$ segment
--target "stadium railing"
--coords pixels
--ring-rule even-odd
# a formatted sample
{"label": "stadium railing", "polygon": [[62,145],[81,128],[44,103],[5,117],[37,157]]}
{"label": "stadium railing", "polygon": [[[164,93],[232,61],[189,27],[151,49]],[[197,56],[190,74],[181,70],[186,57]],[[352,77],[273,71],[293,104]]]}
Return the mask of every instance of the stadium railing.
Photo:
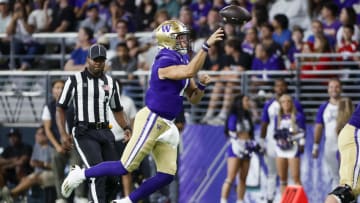
{"label": "stadium railing", "polygon": [[[349,70],[345,73],[352,77],[344,77],[345,72],[341,70],[317,71],[306,71],[300,72],[320,76],[324,78],[301,78],[297,70],[288,70],[284,71],[246,71],[241,73],[232,71],[226,72],[202,71],[200,73],[206,73],[212,76],[214,82],[206,88],[205,95],[202,101],[197,105],[190,105],[186,100],[184,103],[185,114],[188,123],[198,123],[204,115],[207,110],[210,98],[215,82],[233,82],[235,91],[234,95],[241,92],[250,96],[254,102],[253,112],[259,121],[262,109],[265,101],[273,96],[272,92],[274,79],[283,78],[289,83],[289,93],[293,95],[301,102],[305,111],[308,122],[313,122],[315,114],[320,104],[328,99],[327,89],[327,82],[331,77],[340,76],[343,84],[343,95],[351,98],[356,105],[360,98],[360,94],[358,88],[360,81],[360,70]],[[0,104],[2,107],[0,111],[0,124],[7,126],[24,126],[28,125],[33,126],[38,124],[40,120],[43,106],[50,97],[51,91],[51,82],[55,79],[64,79],[75,72],[53,71],[28,71],[24,72],[12,71],[0,71]],[[140,84],[138,80],[128,80],[125,72],[117,71],[109,72],[114,78],[118,78],[123,84],[123,93],[133,98],[138,108],[141,108],[144,104],[144,94],[147,87],[147,83]],[[148,71],[138,71],[134,74],[143,81],[148,81]],[[238,79],[232,80],[224,80],[220,79],[219,75],[238,75]],[[260,79],[255,84],[253,78],[267,73],[268,77],[266,80]],[[220,110],[224,96],[223,92],[219,97],[217,110]]]}
{"label": "stadium railing", "polygon": [[[36,41],[47,46],[51,45],[58,46],[58,50],[55,54],[52,50],[48,53],[33,56],[37,58],[49,61],[58,61],[59,67],[54,68],[60,70],[64,67],[66,61],[69,57],[69,51],[67,51],[67,47],[73,47],[75,46],[78,34],[76,32],[60,33],[48,33],[44,32],[42,33],[36,33],[32,34],[32,38]],[[15,54],[15,47],[14,40],[11,40],[13,36],[9,36],[4,33],[0,33],[0,38],[9,38],[10,44],[10,54],[0,54],[4,58],[9,58],[9,68],[12,70],[16,69],[15,59],[25,57],[25,55],[19,55]],[[140,42],[151,42],[153,37],[154,37],[152,32],[138,32],[134,33],[128,33],[138,38]],[[117,33],[107,33],[103,35],[108,39],[115,38],[117,37]],[[49,66],[45,68],[50,69]]]}

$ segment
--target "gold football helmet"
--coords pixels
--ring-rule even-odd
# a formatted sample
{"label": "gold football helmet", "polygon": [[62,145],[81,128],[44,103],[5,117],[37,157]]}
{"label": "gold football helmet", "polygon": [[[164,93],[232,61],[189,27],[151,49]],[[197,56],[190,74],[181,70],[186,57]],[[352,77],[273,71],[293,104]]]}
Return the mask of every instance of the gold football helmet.
{"label": "gold football helmet", "polygon": [[[185,55],[190,48],[190,30],[181,22],[177,20],[168,20],[159,25],[156,29],[155,32],[156,37],[158,46],[160,49],[165,48],[173,50]],[[186,45],[187,46],[183,47],[180,39],[179,38],[180,35],[185,35],[186,41],[187,39]]]}

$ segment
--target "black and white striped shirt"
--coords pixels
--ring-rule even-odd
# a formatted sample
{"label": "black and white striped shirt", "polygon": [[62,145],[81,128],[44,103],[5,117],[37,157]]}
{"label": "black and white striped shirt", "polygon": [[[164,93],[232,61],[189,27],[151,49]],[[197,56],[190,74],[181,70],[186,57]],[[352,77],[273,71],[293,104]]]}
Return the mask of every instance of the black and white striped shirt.
{"label": "black and white striped shirt", "polygon": [[75,105],[76,118],[75,119],[76,122],[87,122],[91,123],[98,122],[108,122],[109,118],[107,110],[107,106],[109,105],[112,111],[122,111],[123,108],[120,102],[120,94],[118,85],[114,81],[111,77],[105,74],[98,78],[93,76],[86,68],[85,70],[69,77],[66,82],[60,98],[57,105],[65,109],[72,103]]}

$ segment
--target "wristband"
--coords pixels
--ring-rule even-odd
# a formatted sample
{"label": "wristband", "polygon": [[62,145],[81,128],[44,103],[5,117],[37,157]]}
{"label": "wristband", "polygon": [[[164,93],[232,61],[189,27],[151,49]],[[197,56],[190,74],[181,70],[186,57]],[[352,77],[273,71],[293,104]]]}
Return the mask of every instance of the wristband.
{"label": "wristband", "polygon": [[197,82],[197,88],[201,90],[202,91],[204,91],[206,87],[207,86],[199,82]]}
{"label": "wristband", "polygon": [[205,52],[209,52],[208,51],[210,47],[205,41],[202,46],[202,48]]}
{"label": "wristband", "polygon": [[299,141],[299,145],[302,146],[306,145],[305,144],[305,139],[303,138],[302,137]]}

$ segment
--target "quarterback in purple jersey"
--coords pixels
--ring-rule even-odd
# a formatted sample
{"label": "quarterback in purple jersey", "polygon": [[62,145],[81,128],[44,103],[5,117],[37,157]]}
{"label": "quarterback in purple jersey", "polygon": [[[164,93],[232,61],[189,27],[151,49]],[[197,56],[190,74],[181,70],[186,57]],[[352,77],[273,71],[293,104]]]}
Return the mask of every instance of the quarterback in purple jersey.
{"label": "quarterback in purple jersey", "polygon": [[151,77],[145,100],[146,106],[139,111],[136,115],[134,123],[134,130],[122,156],[120,161],[107,162],[103,162],[87,169],[82,169],[78,166],[74,166],[65,180],[62,185],[62,193],[67,198],[77,186],[88,178],[94,178],[104,176],[116,176],[123,175],[136,169],[145,156],[151,153],[155,161],[157,170],[156,175],[148,179],[128,196],[120,200],[113,200],[113,202],[128,203],[137,202],[146,197],[157,190],[170,183],[173,179],[177,169],[176,161],[177,157],[177,147],[179,140],[179,133],[173,121],[178,114],[182,111],[183,100],[184,94],[192,104],[197,104],[201,99],[204,93],[204,88],[211,81],[208,75],[200,75],[198,83],[193,79],[202,67],[204,63],[209,47],[214,45],[218,41],[223,40],[224,34],[222,27],[215,31],[204,43],[201,50],[191,60],[187,54],[190,49],[189,29],[182,23],[176,20],[169,20],[161,24],[155,31],[158,46],[160,50],[156,57],[151,70]]}
{"label": "quarterback in purple jersey", "polygon": [[328,203],[356,203],[356,198],[360,193],[360,129],[360,105],[358,105],[348,122],[340,132],[338,138],[338,146],[340,154],[340,167],[339,171],[340,179],[339,186],[337,187],[330,193],[325,202]]}

